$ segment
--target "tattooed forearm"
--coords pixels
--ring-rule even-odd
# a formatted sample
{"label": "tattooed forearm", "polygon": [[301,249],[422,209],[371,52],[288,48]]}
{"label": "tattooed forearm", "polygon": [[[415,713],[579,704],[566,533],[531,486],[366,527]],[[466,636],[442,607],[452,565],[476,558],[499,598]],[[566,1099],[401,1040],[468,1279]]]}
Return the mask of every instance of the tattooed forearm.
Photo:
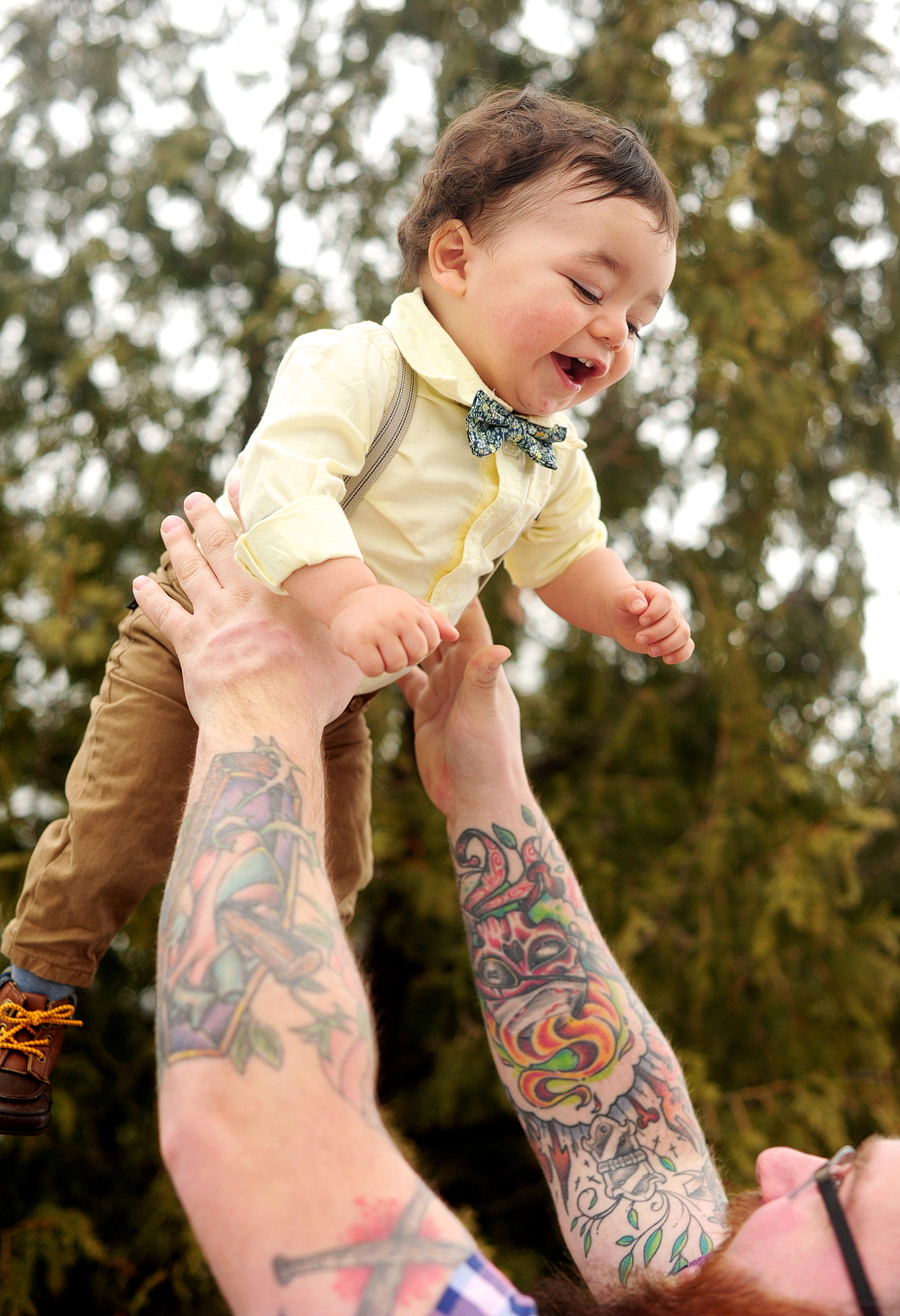
{"label": "tattooed forearm", "polygon": [[[167,886],[161,921],[158,985],[158,1047],[161,1068],[192,1057],[228,1057],[241,1073],[254,1056],[279,1068],[292,1035],[315,1049],[321,1068],[333,1087],[375,1124],[372,1075],[374,1051],[369,1012],[335,908],[313,896],[303,876],[321,870],[315,835],[304,826],[302,775],[275,743],[258,741],[253,751],[219,755],[213,760],[200,795],[184,825]],[[279,1030],[254,1011],[254,1002],[267,977],[285,986],[296,1008],[296,1021]]]}
{"label": "tattooed forearm", "polygon": [[297,1258],[276,1257],[273,1262],[274,1273],[279,1285],[287,1285],[296,1277],[327,1271],[359,1271],[366,1277],[355,1316],[391,1316],[398,1309],[403,1285],[415,1278],[416,1268],[440,1266],[456,1267],[472,1253],[472,1243],[423,1236],[419,1231],[433,1196],[423,1183],[399,1216],[388,1224],[382,1237],[371,1238]]}
{"label": "tattooed forearm", "polygon": [[464,921],[488,1034],[500,1076],[545,1172],[573,1255],[584,1261],[591,1253],[616,1262],[623,1284],[637,1267],[652,1265],[676,1272],[717,1242],[723,1229],[724,1193],[705,1146],[675,1055],[609,952],[586,906],[580,888],[546,824],[525,806],[512,828],[495,823],[490,832],[467,828],[454,843]]}

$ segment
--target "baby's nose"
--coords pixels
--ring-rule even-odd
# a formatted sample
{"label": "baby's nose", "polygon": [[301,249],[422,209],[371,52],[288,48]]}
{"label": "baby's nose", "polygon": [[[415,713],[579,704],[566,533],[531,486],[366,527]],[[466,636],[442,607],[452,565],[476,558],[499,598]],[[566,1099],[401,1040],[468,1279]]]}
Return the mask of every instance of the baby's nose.
{"label": "baby's nose", "polygon": [[607,314],[596,319],[593,329],[594,336],[601,341],[605,341],[610,349],[615,352],[622,350],[628,339],[628,327],[623,318]]}

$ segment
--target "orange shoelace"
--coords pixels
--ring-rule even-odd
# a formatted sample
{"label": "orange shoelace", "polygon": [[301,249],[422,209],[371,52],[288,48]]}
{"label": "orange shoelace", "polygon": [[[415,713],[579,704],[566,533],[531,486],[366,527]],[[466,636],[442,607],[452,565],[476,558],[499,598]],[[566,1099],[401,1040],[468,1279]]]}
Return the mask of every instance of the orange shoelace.
{"label": "orange shoelace", "polygon": [[[40,1048],[48,1045],[51,1038],[33,1036],[39,1026],[82,1026],[82,1021],[71,1018],[76,1006],[70,1003],[56,1003],[44,1009],[30,1010],[11,1000],[0,1002],[0,1050],[9,1049],[32,1055],[43,1061],[44,1055]],[[33,1034],[30,1039],[18,1035],[23,1029]]]}

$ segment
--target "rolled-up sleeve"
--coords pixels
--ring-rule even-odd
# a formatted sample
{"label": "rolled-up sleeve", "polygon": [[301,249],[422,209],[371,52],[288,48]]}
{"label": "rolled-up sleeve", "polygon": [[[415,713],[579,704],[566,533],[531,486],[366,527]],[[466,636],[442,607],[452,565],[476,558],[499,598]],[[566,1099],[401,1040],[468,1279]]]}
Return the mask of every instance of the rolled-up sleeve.
{"label": "rolled-up sleeve", "polygon": [[270,589],[280,591],[284,580],[298,568],[340,557],[363,557],[340,503],[345,491],[343,477],[358,474],[396,384],[397,362],[386,331],[375,325],[353,325],[342,331],[323,331],[301,337],[288,351],[278,371],[263,417],[234,471],[240,482],[240,506],[245,529],[236,546],[235,559]]}
{"label": "rolled-up sleeve", "polygon": [[516,585],[539,589],[558,577],[570,565],[595,548],[606,546],[607,531],[600,518],[600,499],[593,473],[581,446],[567,446],[558,452],[559,468],[556,474],[553,494],[535,521],[520,537],[505,559],[505,567]]}

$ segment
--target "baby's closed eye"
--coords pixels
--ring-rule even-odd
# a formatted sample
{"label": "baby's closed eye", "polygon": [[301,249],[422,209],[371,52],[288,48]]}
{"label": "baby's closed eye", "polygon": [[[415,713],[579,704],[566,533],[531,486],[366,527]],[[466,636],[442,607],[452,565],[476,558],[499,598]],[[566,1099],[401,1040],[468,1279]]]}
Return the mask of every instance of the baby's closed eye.
{"label": "baby's closed eye", "polygon": [[570,278],[570,282],[580,297],[584,300],[593,305],[599,305],[602,300],[602,294],[593,292],[582,285],[575,279]]}

